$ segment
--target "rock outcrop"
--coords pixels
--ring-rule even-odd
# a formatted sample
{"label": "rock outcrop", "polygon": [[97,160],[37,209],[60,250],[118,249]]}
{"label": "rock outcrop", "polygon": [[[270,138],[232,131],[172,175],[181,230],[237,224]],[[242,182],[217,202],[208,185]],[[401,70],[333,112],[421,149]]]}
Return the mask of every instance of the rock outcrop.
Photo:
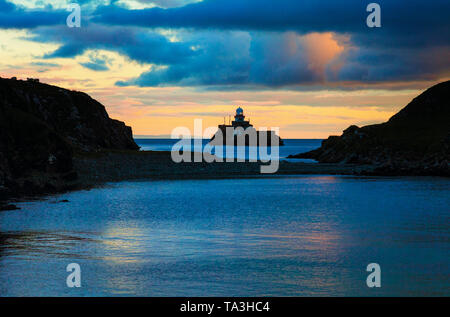
{"label": "rock outcrop", "polygon": [[132,137],[132,129],[120,121],[110,119],[103,105],[84,93],[65,89],[33,81],[25,81],[0,78],[0,198],[22,193],[31,194],[46,191],[58,190],[76,180],[76,174],[73,169],[72,158],[75,152],[91,152],[103,149],[135,150],[139,149]]}
{"label": "rock outcrop", "polygon": [[387,175],[435,175],[450,176],[450,80],[436,85],[430,88],[414,99],[404,108],[392,117],[385,123],[361,127],[351,126],[345,130],[341,136],[331,136],[322,142],[322,146],[318,149],[309,152],[291,156],[297,158],[309,158],[328,163],[343,163],[372,164],[376,166],[375,173]]}

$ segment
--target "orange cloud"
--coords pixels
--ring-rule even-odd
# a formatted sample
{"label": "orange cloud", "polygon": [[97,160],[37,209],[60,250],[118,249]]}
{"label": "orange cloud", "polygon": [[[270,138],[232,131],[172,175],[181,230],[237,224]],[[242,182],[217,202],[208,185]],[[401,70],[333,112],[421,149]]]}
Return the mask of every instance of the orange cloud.
{"label": "orange cloud", "polygon": [[327,65],[339,56],[344,50],[344,46],[337,41],[334,36],[330,31],[326,33],[310,33],[306,35],[302,36],[302,39],[308,60],[309,67],[319,78],[324,79],[325,77],[325,72]]}

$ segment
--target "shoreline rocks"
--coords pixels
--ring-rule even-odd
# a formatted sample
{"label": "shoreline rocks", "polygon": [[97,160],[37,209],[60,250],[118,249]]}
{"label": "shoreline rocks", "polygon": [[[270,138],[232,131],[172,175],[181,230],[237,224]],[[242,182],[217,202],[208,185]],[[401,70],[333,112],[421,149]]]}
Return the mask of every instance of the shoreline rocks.
{"label": "shoreline rocks", "polygon": [[0,205],[0,211],[5,211],[16,210],[20,210],[20,208],[13,204],[2,204],[4,205]]}
{"label": "shoreline rocks", "polygon": [[322,163],[337,163],[370,164],[374,166],[373,172],[377,175],[427,175],[450,176],[450,80],[433,86],[414,99],[404,108],[385,123],[361,127],[353,125],[346,129],[341,136],[331,136],[322,142],[322,146],[318,149],[308,152],[290,156],[292,158],[305,158],[314,159]]}
{"label": "shoreline rocks", "polygon": [[73,157],[76,152],[94,152],[103,149],[118,149],[135,150],[139,148],[133,140],[131,128],[127,126],[121,121],[110,119],[103,105],[84,93],[65,89],[33,81],[25,81],[0,78],[0,200],[18,196],[57,192],[77,187],[77,174],[73,166]]}

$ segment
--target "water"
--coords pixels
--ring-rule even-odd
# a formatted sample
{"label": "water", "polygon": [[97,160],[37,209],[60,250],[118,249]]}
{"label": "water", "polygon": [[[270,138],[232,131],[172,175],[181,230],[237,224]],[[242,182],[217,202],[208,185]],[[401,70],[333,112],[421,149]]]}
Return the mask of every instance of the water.
{"label": "water", "polygon": [[[449,295],[450,277],[449,239],[450,235],[450,180],[442,178],[378,178],[330,176],[291,176],[241,179],[126,182],[111,184],[105,187],[56,196],[44,201],[18,203],[22,210],[0,212],[0,294],[4,296],[208,296],[298,296],[323,295],[344,296]],[[82,288],[66,288],[66,265],[74,262],[80,264],[82,272]],[[381,288],[369,289],[366,285],[366,266],[373,261],[381,265]],[[56,203],[62,199],[69,199],[68,203]]]}
{"label": "water", "polygon": [[[319,148],[322,141],[321,139],[284,139],[284,146],[279,146],[279,158],[283,160],[292,161],[311,163],[315,163],[315,160],[307,159],[287,159],[287,156],[307,152]],[[173,146],[180,140],[177,139],[135,139],[136,143],[141,147],[141,150],[164,151],[171,151]],[[245,159],[253,158],[257,159],[261,157],[264,158],[270,158],[271,151],[264,148],[262,153],[269,153],[266,156],[252,155],[253,153],[249,148],[256,150],[255,153],[260,150],[256,147],[239,147],[235,146],[233,150],[233,158],[247,158]],[[197,152],[201,152],[209,141],[208,139],[201,139],[202,145],[200,146],[195,146],[192,140],[192,149]],[[223,154],[217,156],[223,157],[227,157],[226,149],[224,149]],[[243,151],[241,155],[239,149]]]}

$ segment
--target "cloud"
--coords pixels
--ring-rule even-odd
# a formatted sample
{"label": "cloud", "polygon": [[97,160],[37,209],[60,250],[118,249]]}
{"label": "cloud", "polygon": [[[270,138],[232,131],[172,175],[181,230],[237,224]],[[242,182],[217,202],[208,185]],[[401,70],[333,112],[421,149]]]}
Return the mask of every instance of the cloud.
{"label": "cloud", "polygon": [[10,12],[14,10],[15,9],[15,5],[12,3],[8,2],[4,0],[0,0],[0,12]]}
{"label": "cloud", "polygon": [[377,82],[432,80],[446,77],[450,75],[450,66],[448,61],[450,60],[450,46],[444,46],[440,47],[433,47],[425,49],[418,47],[413,49],[403,48],[386,48],[372,49],[364,47],[354,47],[347,50],[345,54],[341,56],[342,60],[342,66],[336,74],[336,80],[344,81]]}
{"label": "cloud", "polygon": [[119,85],[160,86],[168,85],[189,86],[230,85],[256,85],[277,87],[324,80],[326,75],[325,71],[343,50],[331,33],[315,33],[301,36],[293,32],[275,33],[258,32],[218,31],[202,31],[190,36],[189,41],[199,43],[199,53],[189,59],[188,63],[174,65],[158,70],[151,70],[143,74],[139,78],[126,82],[118,82]]}
{"label": "cloud", "polygon": [[449,75],[450,47],[440,47],[424,49],[391,48],[381,48],[373,49],[355,46],[348,37],[333,33],[310,33],[302,36],[294,32],[256,32],[216,31],[203,31],[180,33],[181,38],[188,37],[190,42],[198,43],[198,54],[190,57],[185,62],[159,69],[151,69],[137,78],[127,81],[119,81],[118,85],[157,86],[200,86],[223,90],[277,88],[285,87],[295,89],[300,86],[314,88],[310,86],[329,87],[345,83],[347,89],[352,86],[359,87],[367,84],[378,85],[385,82],[387,88],[395,87],[392,82],[428,80],[432,81]]}
{"label": "cloud", "polygon": [[[160,8],[154,8],[139,10],[129,10],[113,5],[97,7],[94,20],[106,24],[119,25],[129,25],[145,27],[187,28],[206,29],[262,30],[271,31],[293,31],[301,33],[320,32],[332,32],[360,34],[359,42],[370,43],[372,36],[380,40],[388,34],[387,41],[398,44],[417,43],[417,35],[428,35],[421,41],[427,43],[448,43],[448,39],[443,35],[448,34],[450,22],[448,16],[450,9],[450,3],[446,0],[425,1],[419,0],[411,0],[406,3],[400,1],[382,0],[377,1],[382,7],[382,29],[369,29],[366,25],[366,7],[369,2],[358,0],[345,0],[341,1],[329,0],[306,0],[302,1],[294,0],[204,0],[204,1],[187,5],[182,7],[164,9]],[[399,43],[391,40],[401,36]],[[371,44],[381,44],[382,40]]]}
{"label": "cloud", "polygon": [[184,6],[188,4],[203,1],[201,0],[138,0],[137,2],[144,4],[149,4],[154,5],[161,8],[167,8],[180,7]]}
{"label": "cloud", "polygon": [[7,29],[17,29],[34,28],[45,25],[50,25],[65,24],[65,20],[67,16],[67,12],[60,10],[54,10],[50,7],[42,9],[27,10],[12,3],[5,0],[0,0],[0,28]]}
{"label": "cloud", "polygon": [[104,55],[101,55],[97,53],[92,53],[88,55],[89,61],[87,62],[81,62],[80,65],[91,70],[96,71],[106,71],[110,69],[108,66],[112,64],[112,60],[108,59],[108,57]]}
{"label": "cloud", "polygon": [[[397,1],[378,1],[382,9],[382,28],[370,29],[365,22],[367,15],[365,2],[358,0],[335,1],[247,0],[206,0],[181,7],[165,9],[157,8],[138,10],[129,10],[112,5],[99,7],[94,15],[94,20],[106,24],[116,24],[152,28],[162,27],[179,29],[181,33],[210,33],[210,36],[189,39],[202,48],[201,54],[188,59],[188,65],[169,65],[164,69],[150,71],[133,80],[121,84],[134,84],[142,86],[175,85],[189,86],[194,85],[244,85],[283,86],[309,84],[323,84],[347,81],[373,83],[384,81],[403,81],[432,80],[449,75],[450,22],[448,15],[450,4],[447,0],[428,2],[413,0],[407,4]],[[248,41],[235,35],[240,32],[250,34]],[[222,42],[222,34],[228,34],[229,38]]]}
{"label": "cloud", "polygon": [[183,35],[189,43],[197,43],[198,46],[191,48],[195,53],[184,63],[173,64],[166,68],[156,70],[152,70],[143,74],[138,78],[128,83],[120,82],[121,85],[134,84],[142,86],[179,85],[184,86],[218,84],[239,84],[245,82],[251,62],[249,53],[250,45],[250,38],[247,32],[200,32],[196,33],[187,33]]}
{"label": "cloud", "polygon": [[[107,7],[97,0],[84,0],[82,4],[90,10],[83,10],[83,27],[71,29],[65,26],[65,21],[58,26],[40,26],[55,23],[51,20],[38,22],[35,18],[42,14],[58,15],[60,11],[42,8],[33,10],[20,8],[4,0],[0,0],[0,13],[14,20],[8,27],[34,27],[32,40],[43,43],[58,43],[59,48],[44,55],[46,59],[76,57],[90,50],[107,50],[117,52],[143,65],[148,65],[148,70],[136,78],[118,81],[116,85],[159,86],[198,86],[204,89],[261,89],[268,88],[311,89],[323,87],[379,85],[386,82],[386,87],[400,87],[394,83],[431,81],[450,76],[450,34],[448,14],[450,7],[448,0],[424,1],[412,0],[407,4],[397,1],[380,0],[382,11],[382,27],[371,29],[366,26],[366,2],[358,0],[332,1],[254,0],[206,0],[199,2],[195,0],[172,0],[168,2],[156,0],[135,0],[131,2],[113,1]],[[81,63],[85,67],[100,71],[108,71],[108,66],[100,61],[93,60]],[[138,9],[141,5],[155,8]]]}
{"label": "cloud", "polygon": [[59,67],[60,65],[55,63],[41,62],[32,62],[31,65],[36,66],[53,67]]}
{"label": "cloud", "polygon": [[[365,9],[364,4],[358,0],[348,0],[344,2],[328,1],[316,1],[308,0],[304,1],[286,0],[273,1],[269,0],[254,1],[250,0],[206,0],[181,7],[167,9],[155,8],[139,10],[128,10],[114,5],[98,7],[96,21],[104,23],[153,27],[181,27],[231,29],[278,30],[276,31],[297,30],[303,28],[307,31],[329,31],[328,27],[333,24],[337,27],[348,28],[349,23],[355,25],[362,20],[359,11]],[[317,19],[317,13],[322,14],[323,19]],[[328,18],[328,22],[321,22]]]}
{"label": "cloud", "polygon": [[191,49],[192,43],[188,43],[171,42],[164,36],[156,32],[145,30],[141,30],[134,28],[108,27],[92,24],[85,27],[72,29],[65,27],[42,28],[35,31],[32,40],[40,42],[55,43],[62,42],[62,45],[56,50],[45,55],[45,58],[71,58],[82,54],[89,49],[100,49],[113,50],[127,56],[131,59],[140,63],[159,64],[169,64],[171,65],[183,62],[191,56],[197,53]]}
{"label": "cloud", "polygon": [[338,42],[332,33],[312,33],[301,36],[293,32],[287,32],[283,33],[257,33],[252,38],[251,51],[254,62],[251,68],[250,77],[250,83],[259,84],[270,86],[282,86],[324,81],[326,78],[325,70],[332,65],[333,61],[345,49]]}
{"label": "cloud", "polygon": [[103,62],[105,61],[100,61],[98,62],[92,62],[80,63],[82,66],[91,70],[98,71],[105,71],[109,70],[109,67]]}

